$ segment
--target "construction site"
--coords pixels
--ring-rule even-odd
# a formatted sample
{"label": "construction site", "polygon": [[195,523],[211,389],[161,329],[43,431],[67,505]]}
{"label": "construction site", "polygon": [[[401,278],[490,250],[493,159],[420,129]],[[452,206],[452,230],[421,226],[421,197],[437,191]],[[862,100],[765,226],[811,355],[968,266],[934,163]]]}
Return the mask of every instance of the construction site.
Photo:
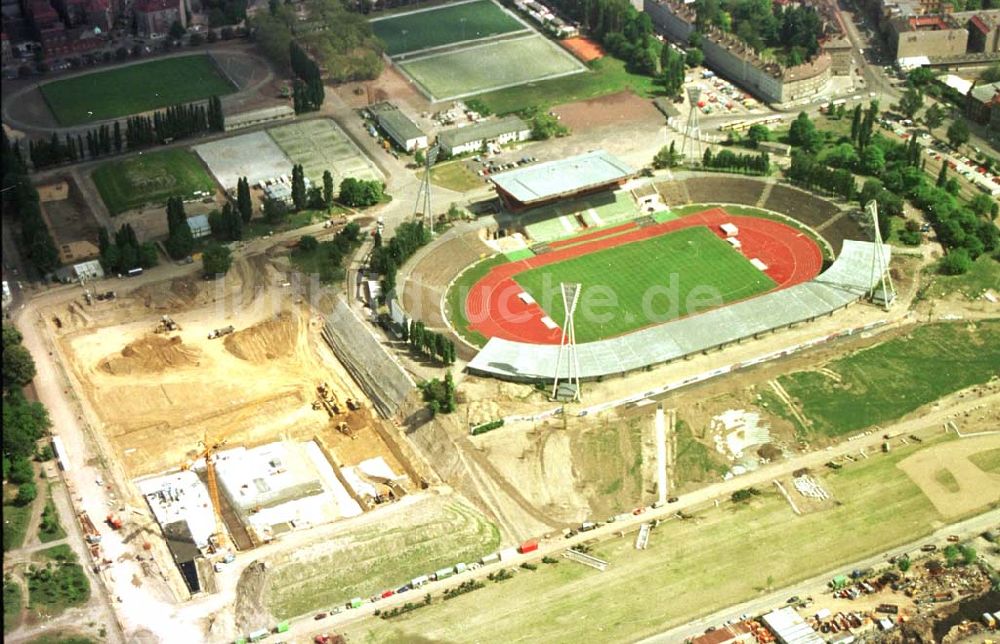
{"label": "construction site", "polygon": [[158,524],[187,589],[174,588],[179,597],[212,588],[211,571],[232,560],[233,552],[248,551],[295,531],[357,516],[396,501],[426,485],[396,429],[380,417],[322,338],[323,319],[303,294],[281,286],[288,279],[266,255],[239,260],[225,281],[209,282],[190,276],[139,285],[130,291],[121,284],[114,299],[87,298],[82,288],[77,297],[44,311],[43,317],[72,384],[94,416],[94,429],[115,462],[106,465],[133,483],[124,493],[123,507],[147,507]]}

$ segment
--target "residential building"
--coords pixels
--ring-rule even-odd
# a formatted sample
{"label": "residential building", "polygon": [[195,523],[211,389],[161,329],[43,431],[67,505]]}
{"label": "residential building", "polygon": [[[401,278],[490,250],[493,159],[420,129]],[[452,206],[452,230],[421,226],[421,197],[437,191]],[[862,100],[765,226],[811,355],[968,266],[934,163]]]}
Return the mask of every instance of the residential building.
{"label": "residential building", "polygon": [[968,32],[968,51],[975,53],[1000,53],[1000,9],[968,12],[957,13],[952,16],[957,20],[965,22]]}
{"label": "residential building", "polygon": [[964,24],[959,24],[947,15],[912,15],[894,18],[889,21],[889,44],[893,56],[896,60],[918,56],[935,57],[960,55],[966,52],[969,34]]}
{"label": "residential building", "polygon": [[136,26],[139,32],[145,35],[161,34],[167,34],[174,22],[179,22],[182,26],[186,26],[185,12],[181,8],[180,0],[137,0],[134,6],[134,11]]}
{"label": "residential building", "polygon": [[1000,82],[975,84],[966,96],[965,114],[970,119],[982,124],[990,124],[994,113],[1000,105]]}
{"label": "residential building", "polygon": [[853,46],[849,39],[844,36],[840,36],[829,39],[821,44],[822,50],[830,55],[831,59],[831,73],[836,76],[849,75],[853,64]]}
{"label": "residential building", "polygon": [[528,123],[516,116],[508,116],[501,119],[490,120],[442,131],[437,137],[437,141],[443,150],[452,155],[480,151],[484,145],[493,144],[502,145],[517,141],[523,141],[530,138],[531,128]]}

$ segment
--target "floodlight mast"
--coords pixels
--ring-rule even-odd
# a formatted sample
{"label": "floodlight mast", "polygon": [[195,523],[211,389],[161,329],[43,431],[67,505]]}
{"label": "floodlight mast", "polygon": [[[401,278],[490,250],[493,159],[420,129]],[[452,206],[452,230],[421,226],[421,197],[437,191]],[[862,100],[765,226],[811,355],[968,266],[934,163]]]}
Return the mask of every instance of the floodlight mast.
{"label": "floodlight mast", "polygon": [[559,399],[560,370],[562,366],[564,351],[567,356],[566,380],[572,391],[572,400],[579,401],[581,397],[580,393],[579,378],[580,369],[576,345],[574,318],[580,292],[582,287],[579,283],[561,283],[560,287],[566,316],[563,326],[553,381],[552,400]]}
{"label": "floodlight mast", "polygon": [[686,90],[689,103],[689,111],[682,143],[681,154],[682,158],[688,158],[687,155],[690,151],[690,161],[692,165],[700,163],[702,159],[700,120],[700,109],[698,104],[701,96],[701,88],[696,86],[689,86]]}
{"label": "floodlight mast", "polygon": [[888,311],[895,299],[896,293],[885,255],[884,244],[878,220],[878,208],[876,200],[871,200],[865,206],[866,213],[871,217],[875,247],[872,257],[870,280],[871,288],[869,292],[869,298],[874,302],[877,288],[881,287],[884,309]]}

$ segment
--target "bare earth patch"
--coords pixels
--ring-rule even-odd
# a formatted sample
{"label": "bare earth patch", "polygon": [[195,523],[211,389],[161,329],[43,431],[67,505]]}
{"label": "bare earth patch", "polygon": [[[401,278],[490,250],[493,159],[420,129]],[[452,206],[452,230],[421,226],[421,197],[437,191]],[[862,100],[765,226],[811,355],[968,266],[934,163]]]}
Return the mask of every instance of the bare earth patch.
{"label": "bare earth patch", "polygon": [[[1000,475],[984,472],[971,462],[969,457],[977,453],[1000,447],[1000,434],[948,442],[916,453],[897,464],[921,489],[940,513],[946,517],[962,515],[1000,499]],[[958,491],[953,491],[955,486],[943,484],[937,474],[945,468],[958,484]]]}

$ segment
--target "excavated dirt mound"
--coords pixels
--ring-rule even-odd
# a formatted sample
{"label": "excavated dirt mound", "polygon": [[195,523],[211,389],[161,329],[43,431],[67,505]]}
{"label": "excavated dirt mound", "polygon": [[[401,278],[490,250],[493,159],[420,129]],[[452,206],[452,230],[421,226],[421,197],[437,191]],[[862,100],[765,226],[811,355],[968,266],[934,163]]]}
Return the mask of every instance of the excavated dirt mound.
{"label": "excavated dirt mound", "polygon": [[254,363],[260,363],[288,356],[295,350],[298,323],[289,311],[283,311],[273,318],[227,336],[224,341],[225,348],[233,355],[243,360]]}
{"label": "excavated dirt mound", "polygon": [[112,375],[124,375],[150,373],[158,373],[171,369],[198,365],[199,352],[195,349],[185,346],[179,336],[169,337],[149,335],[126,345],[119,354],[112,355],[102,360],[99,365],[100,369]]}

